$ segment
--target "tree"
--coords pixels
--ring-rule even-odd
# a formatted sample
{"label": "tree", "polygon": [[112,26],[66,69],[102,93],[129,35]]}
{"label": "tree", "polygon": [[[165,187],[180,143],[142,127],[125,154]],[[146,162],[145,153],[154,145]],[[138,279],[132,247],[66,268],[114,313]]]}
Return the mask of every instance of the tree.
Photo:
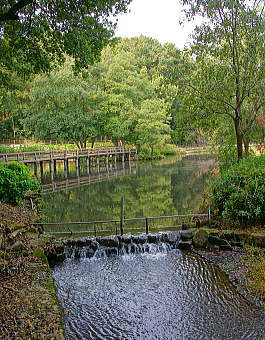
{"label": "tree", "polygon": [[66,53],[75,59],[75,65],[78,69],[96,61],[98,58],[102,49],[113,35],[115,24],[111,19],[119,13],[125,11],[131,0],[102,0],[98,1],[84,0],[55,1],[45,0],[41,1],[39,0],[2,0],[0,8],[0,48],[1,52],[0,65],[7,67],[8,69],[17,70],[23,73],[36,73],[49,70],[52,64],[56,60],[63,60]]}
{"label": "tree", "polygon": [[[109,118],[108,133],[114,139],[122,139],[139,146],[144,145],[152,149],[154,145],[161,145],[165,140],[165,136],[169,137],[169,127],[170,115],[174,111],[172,102],[176,99],[177,93],[177,89],[175,85],[163,83],[163,72],[170,72],[163,60],[171,53],[175,56],[178,50],[173,45],[169,44],[162,45],[155,39],[140,36],[140,37],[129,39],[120,39],[118,43],[114,46],[109,46],[103,50],[100,66],[102,70],[102,78],[103,82],[102,87],[106,94],[105,110],[106,114]],[[145,132],[151,138],[149,144],[144,136]],[[152,127],[154,130],[152,134]]]}
{"label": "tree", "polygon": [[159,146],[164,144],[170,140],[170,128],[168,124],[168,120],[167,107],[162,99],[149,99],[142,102],[140,110],[138,114],[139,117],[135,128],[136,132],[137,139],[136,144],[139,145],[148,146],[151,150],[151,159],[153,156],[153,151],[155,146]]}
{"label": "tree", "polygon": [[101,129],[105,123],[100,108],[102,97],[98,90],[97,83],[97,79],[91,70],[88,77],[88,70],[85,76],[77,76],[73,73],[70,61],[58,70],[53,72],[49,75],[37,76],[32,88],[30,96],[31,100],[28,109],[28,114],[24,122],[25,127],[38,139],[56,139],[66,141],[74,141],[79,148],[85,148],[88,139],[101,135]]}
{"label": "tree", "polygon": [[182,81],[182,86],[187,89],[185,106],[190,105],[195,113],[204,115],[205,120],[210,116],[226,116],[233,124],[237,148],[238,159],[243,159],[243,141],[245,142],[247,154],[249,130],[254,126],[256,117],[265,106],[264,94],[265,84],[264,80],[265,52],[264,40],[265,28],[263,13],[264,8],[260,8],[261,1],[235,0],[182,0],[183,4],[187,6],[186,17],[193,18],[196,14],[205,17],[205,22],[194,30],[194,42],[190,51],[196,59],[195,67],[187,78]]}

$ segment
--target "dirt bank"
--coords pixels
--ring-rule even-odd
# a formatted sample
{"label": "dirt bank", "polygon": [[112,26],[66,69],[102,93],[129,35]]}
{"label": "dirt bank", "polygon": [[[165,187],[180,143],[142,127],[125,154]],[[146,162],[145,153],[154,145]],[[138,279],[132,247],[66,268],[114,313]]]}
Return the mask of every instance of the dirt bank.
{"label": "dirt bank", "polygon": [[32,205],[30,201],[24,201],[18,206],[13,206],[6,204],[0,202],[0,298],[1,302],[0,311],[0,330],[1,338],[6,339],[64,339],[64,334],[61,321],[61,312],[56,299],[54,286],[49,267],[45,260],[42,249],[49,240],[40,235],[37,229],[29,225],[38,218],[36,212],[32,209]]}

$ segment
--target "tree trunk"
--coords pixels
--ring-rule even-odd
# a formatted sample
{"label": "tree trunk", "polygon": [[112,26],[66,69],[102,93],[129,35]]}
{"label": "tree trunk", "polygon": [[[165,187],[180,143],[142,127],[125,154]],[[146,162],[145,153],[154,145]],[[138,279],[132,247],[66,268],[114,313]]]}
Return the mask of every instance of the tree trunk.
{"label": "tree trunk", "polygon": [[243,141],[244,147],[245,157],[249,157],[249,139],[247,137],[243,137]]}
{"label": "tree trunk", "polygon": [[94,146],[96,138],[94,136],[92,139],[91,148],[94,148]]}
{"label": "tree trunk", "polygon": [[238,161],[242,159],[243,159],[243,141],[241,129],[240,125],[240,121],[237,117],[235,120],[234,118],[234,124],[236,136],[237,147],[237,151]]}

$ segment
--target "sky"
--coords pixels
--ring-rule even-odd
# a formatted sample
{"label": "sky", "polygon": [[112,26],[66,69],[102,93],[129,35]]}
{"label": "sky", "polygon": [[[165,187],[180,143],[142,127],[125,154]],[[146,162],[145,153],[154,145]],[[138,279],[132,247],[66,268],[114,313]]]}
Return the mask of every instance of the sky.
{"label": "sky", "polygon": [[182,49],[189,39],[189,35],[192,31],[194,24],[186,22],[184,26],[180,26],[179,21],[183,15],[181,12],[182,7],[177,0],[133,0],[129,7],[130,13],[118,15],[118,24],[116,32],[116,37],[133,37],[141,35],[141,34],[158,39],[161,43],[170,42],[175,44],[178,48]]}

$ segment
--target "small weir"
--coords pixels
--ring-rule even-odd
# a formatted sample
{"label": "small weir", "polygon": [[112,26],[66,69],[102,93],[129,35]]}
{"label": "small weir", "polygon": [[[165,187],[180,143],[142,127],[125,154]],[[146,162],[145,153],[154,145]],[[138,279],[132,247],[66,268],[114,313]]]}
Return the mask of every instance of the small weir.
{"label": "small weir", "polygon": [[189,248],[191,243],[189,230],[174,232],[165,232],[157,234],[128,235],[97,238],[69,239],[55,245],[49,256],[50,262],[54,261],[53,276],[57,286],[58,297],[64,311],[64,317],[67,339],[169,339],[188,340],[199,339],[203,340],[222,339],[236,340],[247,339],[264,340],[265,315],[263,311],[244,299],[230,282],[226,274],[217,267],[189,251],[183,251],[178,248]]}

